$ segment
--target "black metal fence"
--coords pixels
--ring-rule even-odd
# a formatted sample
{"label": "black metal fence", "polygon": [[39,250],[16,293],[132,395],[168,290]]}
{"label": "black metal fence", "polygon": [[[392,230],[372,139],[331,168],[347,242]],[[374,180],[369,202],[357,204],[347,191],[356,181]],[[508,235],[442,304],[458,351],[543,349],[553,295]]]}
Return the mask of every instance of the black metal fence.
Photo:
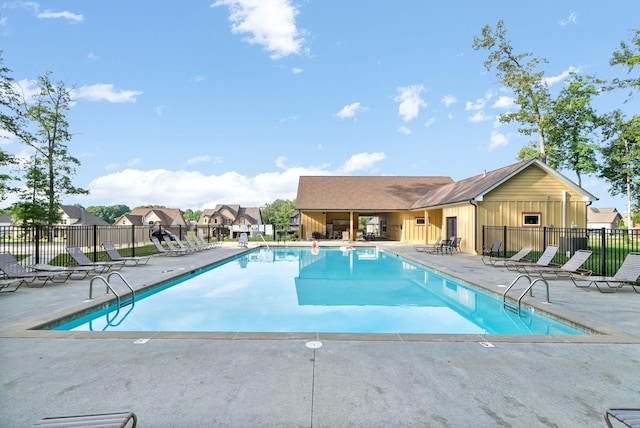
{"label": "black metal fence", "polygon": [[564,264],[578,249],[590,249],[593,253],[583,267],[592,271],[594,275],[614,275],[629,252],[640,252],[640,229],[613,229],[557,228],[552,227],[534,228],[509,227],[504,226],[483,226],[482,233],[482,248],[489,248],[493,242],[501,241],[500,255],[507,258],[526,246],[532,247],[533,251],[530,255],[531,259],[535,261],[548,245],[558,245],[559,249],[553,261],[554,264]]}

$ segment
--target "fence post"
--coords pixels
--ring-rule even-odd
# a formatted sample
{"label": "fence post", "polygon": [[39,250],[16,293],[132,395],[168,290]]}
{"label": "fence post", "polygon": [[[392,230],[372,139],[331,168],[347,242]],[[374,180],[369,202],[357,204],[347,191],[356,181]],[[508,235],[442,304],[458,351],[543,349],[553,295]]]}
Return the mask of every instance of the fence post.
{"label": "fence post", "polygon": [[607,276],[608,275],[607,270],[607,261],[606,234],[606,230],[605,228],[601,228],[601,234],[600,232],[601,242],[601,271],[603,276]]}
{"label": "fence post", "polygon": [[97,225],[93,225],[93,258],[94,262],[97,261],[97,242],[98,236],[97,229]]}
{"label": "fence post", "polygon": [[507,225],[503,226],[503,244],[504,242],[503,249],[503,257],[507,258]]}
{"label": "fence post", "polygon": [[547,239],[547,226],[544,226],[543,229],[543,237],[542,246],[541,250],[543,251],[546,249],[547,245],[546,243],[548,242]]}
{"label": "fence post", "polygon": [[41,225],[36,225],[35,228],[35,240],[34,244],[35,248],[35,261],[36,263],[40,263],[40,229]]}
{"label": "fence post", "polygon": [[132,257],[135,257],[136,241],[136,228],[134,224],[132,224],[131,227],[131,239]]}

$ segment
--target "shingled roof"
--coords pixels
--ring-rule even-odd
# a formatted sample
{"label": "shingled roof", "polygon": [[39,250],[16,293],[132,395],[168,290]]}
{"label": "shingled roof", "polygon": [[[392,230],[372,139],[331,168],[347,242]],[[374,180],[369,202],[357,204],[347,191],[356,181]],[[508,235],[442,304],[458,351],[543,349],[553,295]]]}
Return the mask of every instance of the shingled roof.
{"label": "shingled roof", "polygon": [[454,182],[450,177],[434,176],[430,177],[418,176],[301,176],[299,180],[298,191],[296,199],[296,210],[374,210],[378,211],[391,210],[407,210],[425,194]]}
{"label": "shingled roof", "polygon": [[594,202],[597,198],[542,162],[531,159],[455,182],[449,177],[436,177],[356,176],[300,176],[296,204],[296,210],[352,210],[359,211],[414,210],[456,204],[472,200],[481,201],[484,195],[494,189],[525,169],[536,165]]}

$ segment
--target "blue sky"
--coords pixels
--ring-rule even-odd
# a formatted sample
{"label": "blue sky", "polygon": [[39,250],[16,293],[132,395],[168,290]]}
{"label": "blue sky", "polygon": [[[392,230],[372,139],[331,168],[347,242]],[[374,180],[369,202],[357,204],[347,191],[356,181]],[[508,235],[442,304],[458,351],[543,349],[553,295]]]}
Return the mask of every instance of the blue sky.
{"label": "blue sky", "polygon": [[[531,138],[518,135],[516,125],[499,125],[497,115],[514,109],[511,96],[483,66],[488,52],[472,50],[473,39],[487,23],[493,27],[501,18],[516,53],[527,52],[550,61],[543,67],[553,94],[562,88],[564,77],[572,70],[606,79],[626,76],[627,70],[608,62],[621,41],[630,42],[633,29],[640,27],[638,0],[587,1],[543,0],[527,6],[511,1],[448,1],[400,0],[395,2],[318,0],[291,0],[127,1],[81,1],[4,2],[0,8],[0,30],[4,63],[28,96],[38,76],[51,70],[53,79],[74,88],[74,105],[67,114],[73,138],[67,147],[81,162],[73,184],[90,190],[90,196],[64,198],[65,203],[85,206],[123,204],[130,206],[160,204],[173,208],[210,209],[219,203],[239,203],[245,206],[261,206],[276,199],[295,199],[299,175],[415,175],[448,176],[458,180],[515,163],[518,151]],[[605,183],[592,176],[583,177],[583,187],[601,199],[593,205],[626,211],[625,198],[609,196]],[[614,93],[598,98],[594,104],[602,114],[618,107],[634,115],[640,108],[637,100],[624,104],[624,93]],[[30,153],[12,138],[1,140],[4,150],[24,157]],[[560,171],[575,182],[574,172]]]}

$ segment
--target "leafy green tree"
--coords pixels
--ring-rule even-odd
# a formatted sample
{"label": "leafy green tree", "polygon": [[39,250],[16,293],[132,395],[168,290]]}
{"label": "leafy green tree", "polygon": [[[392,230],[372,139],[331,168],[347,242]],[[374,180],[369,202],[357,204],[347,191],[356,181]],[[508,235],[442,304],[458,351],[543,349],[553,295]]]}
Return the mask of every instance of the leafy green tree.
{"label": "leafy green tree", "polygon": [[116,218],[131,211],[129,207],[122,204],[106,206],[93,206],[87,207],[87,211],[96,216],[102,219],[108,223],[113,224]]}
{"label": "leafy green tree", "polygon": [[[618,65],[622,65],[627,67],[629,74],[633,71],[635,66],[640,65],[640,29],[635,29],[630,44],[622,41],[619,46],[619,50],[614,51],[613,55],[610,61],[610,66]],[[634,90],[640,90],[640,76],[635,77],[623,78],[617,78],[612,81],[613,85],[612,89],[615,88],[631,88],[630,97]]]}
{"label": "leafy green tree", "polygon": [[[13,84],[13,79],[10,75],[11,70],[3,66],[2,51],[0,51],[0,129],[4,130],[13,129],[20,129],[22,124],[19,107],[19,100]],[[17,190],[11,183],[14,177],[8,173],[0,173],[0,201],[6,200],[8,194]],[[12,167],[17,165],[17,160],[13,155],[3,150],[0,145],[0,168],[7,167]],[[9,138],[2,134],[1,138]]]}
{"label": "leafy green tree", "polygon": [[30,159],[25,176],[25,186],[19,190],[19,202],[13,205],[11,211],[11,216],[14,221],[20,221],[24,227],[30,226],[34,224],[42,224],[47,216],[47,201],[45,193],[41,190],[46,187],[47,178],[42,167],[42,160],[39,156],[35,155]]}
{"label": "leafy green tree", "polygon": [[515,102],[519,107],[519,111],[502,114],[499,119],[501,123],[510,123],[515,122],[520,124],[519,132],[523,135],[530,136],[537,132],[539,138],[537,142],[532,142],[519,153],[518,158],[523,159],[531,158],[533,154],[542,161],[546,163],[547,152],[546,141],[545,116],[551,105],[551,100],[548,88],[543,78],[544,72],[535,70],[540,64],[547,63],[545,59],[534,57],[529,53],[515,54],[510,40],[507,40],[503,21],[499,20],[495,29],[488,25],[483,26],[481,37],[474,36],[473,47],[476,50],[484,49],[489,51],[489,55],[484,64],[485,68],[490,72],[494,67],[498,81],[514,92]]}
{"label": "leafy green tree", "polygon": [[187,209],[183,211],[184,216],[187,221],[195,221],[197,222],[202,214],[202,210],[197,210],[195,211],[191,209]]}
{"label": "leafy green tree", "polygon": [[295,200],[286,200],[278,199],[273,202],[261,208],[261,213],[263,224],[275,224],[276,230],[287,230],[290,223],[290,217],[296,212],[295,205]]}
{"label": "leafy green tree", "polygon": [[[626,195],[627,201],[627,211],[630,215],[633,207],[637,215],[640,210],[640,116],[636,116],[627,122],[619,109],[606,116],[607,122],[604,134],[609,143],[602,148],[603,160],[599,176],[607,181],[611,186],[609,191],[611,195]],[[628,217],[625,224],[630,224]]]}
{"label": "leafy green tree", "polygon": [[32,133],[24,126],[8,123],[8,130],[18,137],[22,142],[34,150],[40,161],[33,163],[34,167],[41,168],[42,173],[46,176],[46,185],[33,191],[41,192],[44,196],[46,201],[46,216],[42,218],[34,218],[33,221],[44,221],[49,227],[60,220],[60,202],[63,195],[88,194],[87,190],[73,186],[71,178],[76,172],[75,168],[80,164],[79,160],[69,154],[66,144],[71,140],[66,114],[69,109],[71,101],[71,90],[66,87],[64,82],[53,83],[50,78],[51,73],[48,72],[38,78],[39,93],[30,100],[23,98],[20,105],[22,118],[36,130]]}
{"label": "leafy green tree", "polygon": [[582,175],[598,172],[597,151],[598,146],[594,140],[601,121],[591,104],[592,98],[598,94],[597,84],[604,83],[590,76],[581,76],[572,72],[567,80],[567,84],[553,103],[550,113],[547,118],[548,140],[551,149],[548,153],[547,160],[549,165],[557,169],[568,169],[573,171],[577,174],[578,185],[582,186]]}

